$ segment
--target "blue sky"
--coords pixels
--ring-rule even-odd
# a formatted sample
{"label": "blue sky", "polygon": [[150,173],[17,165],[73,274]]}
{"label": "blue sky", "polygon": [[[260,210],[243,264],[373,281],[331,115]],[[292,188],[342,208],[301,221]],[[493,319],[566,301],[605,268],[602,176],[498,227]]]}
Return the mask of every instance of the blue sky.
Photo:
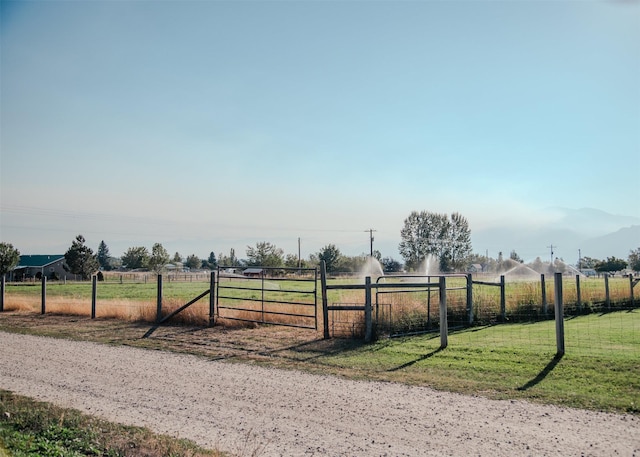
{"label": "blue sky", "polygon": [[[461,212],[474,230],[532,227],[552,222],[548,207],[595,208],[617,215],[640,217],[640,3],[627,1],[158,1],[1,1],[1,77],[0,238],[27,254],[64,252],[80,232],[94,249],[103,239],[115,256],[129,248],[161,242],[170,252],[200,255],[227,253],[231,247],[242,258],[248,245],[267,240],[296,255],[300,238],[303,258],[332,242],[351,256],[369,251],[369,228],[376,229],[374,247],[397,259],[401,225],[411,211]],[[530,248],[494,245],[490,251]],[[482,254],[489,246],[473,246]]]}

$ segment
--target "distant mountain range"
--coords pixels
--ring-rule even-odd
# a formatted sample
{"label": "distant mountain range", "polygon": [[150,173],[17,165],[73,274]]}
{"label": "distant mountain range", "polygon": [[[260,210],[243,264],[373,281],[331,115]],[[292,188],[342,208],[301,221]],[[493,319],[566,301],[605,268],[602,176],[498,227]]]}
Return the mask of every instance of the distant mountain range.
{"label": "distant mountain range", "polygon": [[613,256],[624,259],[628,257],[630,250],[640,248],[640,218],[635,217],[614,215],[600,210],[589,208],[578,209],[556,208],[548,208],[553,215],[552,221],[531,229],[487,228],[476,232],[472,231],[472,241],[474,252],[481,253],[486,249],[491,257],[495,257],[500,250],[506,258],[513,249],[527,262],[539,257],[543,260],[548,260],[551,255],[551,246],[553,245],[554,257],[562,258],[568,263],[575,263],[579,255],[599,259]]}

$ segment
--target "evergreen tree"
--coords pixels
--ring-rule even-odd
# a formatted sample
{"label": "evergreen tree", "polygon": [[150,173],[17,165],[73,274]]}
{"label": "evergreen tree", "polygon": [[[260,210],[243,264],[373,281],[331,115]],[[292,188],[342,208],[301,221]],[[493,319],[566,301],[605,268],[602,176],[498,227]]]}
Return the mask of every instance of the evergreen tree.
{"label": "evergreen tree", "polygon": [[82,279],[88,279],[99,269],[99,265],[97,257],[90,248],[85,245],[85,239],[82,235],[78,235],[70,247],[65,254],[65,260],[66,266],[71,273],[81,275]]}
{"label": "evergreen tree", "polygon": [[97,253],[97,258],[100,268],[108,271],[112,269],[110,261],[110,254],[109,249],[104,240],[102,240],[99,245]]}

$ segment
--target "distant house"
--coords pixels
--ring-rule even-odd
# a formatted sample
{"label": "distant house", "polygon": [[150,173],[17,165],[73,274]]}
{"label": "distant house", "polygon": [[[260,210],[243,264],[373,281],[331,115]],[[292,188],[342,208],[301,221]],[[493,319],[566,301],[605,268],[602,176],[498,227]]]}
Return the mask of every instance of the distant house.
{"label": "distant house", "polygon": [[32,279],[41,279],[44,275],[48,279],[61,279],[70,274],[65,271],[63,266],[65,261],[64,255],[21,255],[18,266],[11,272],[9,279],[13,281],[22,281]]}
{"label": "distant house", "polygon": [[468,267],[468,272],[471,273],[476,273],[483,272],[483,268],[481,264],[473,264]]}
{"label": "distant house", "polygon": [[260,268],[248,268],[244,270],[242,274],[247,277],[251,277],[255,278],[260,277],[263,275],[264,270]]}

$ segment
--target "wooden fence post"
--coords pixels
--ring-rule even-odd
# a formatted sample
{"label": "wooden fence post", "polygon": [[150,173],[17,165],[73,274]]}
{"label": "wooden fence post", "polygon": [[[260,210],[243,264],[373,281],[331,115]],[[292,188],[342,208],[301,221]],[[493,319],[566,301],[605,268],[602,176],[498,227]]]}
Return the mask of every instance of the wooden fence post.
{"label": "wooden fence post", "polygon": [[[634,279],[632,274],[629,275],[630,289],[630,294],[631,306],[632,308],[635,307],[634,292]],[[1,312],[1,307],[0,310]]]}
{"label": "wooden fence post", "polygon": [[161,321],[162,317],[162,275],[158,273],[157,280],[157,311],[156,322],[158,323]]}
{"label": "wooden fence post", "polygon": [[365,279],[365,311],[364,309],[365,317],[365,342],[369,343],[372,339],[372,305],[371,282],[371,277],[367,276]]}
{"label": "wooden fence post", "polygon": [[545,275],[541,273],[541,293],[542,301],[543,315],[547,317],[548,311],[548,306],[546,292],[546,286]]}
{"label": "wooden fence post", "polygon": [[502,322],[506,322],[506,297],[505,276],[501,274],[500,279],[500,317]]}
{"label": "wooden fence post", "polygon": [[5,293],[6,281],[5,275],[3,274],[0,280],[0,312],[3,312],[4,310]]}
{"label": "wooden fence post", "polygon": [[440,338],[441,342],[440,347],[442,350],[448,346],[448,325],[447,314],[446,291],[446,280],[445,276],[439,276],[439,289],[440,307],[439,311],[440,329]]}
{"label": "wooden fence post", "polygon": [[210,274],[210,281],[209,304],[209,327],[215,326],[215,292],[216,276],[216,272],[212,270]]}
{"label": "wooden fence post", "polygon": [[605,272],[604,276],[605,284],[605,293],[606,297],[605,301],[607,310],[610,310],[611,304],[610,297],[609,278],[609,274]]}
{"label": "wooden fence post", "polygon": [[323,259],[320,266],[321,280],[322,306],[323,310],[323,319],[324,339],[330,339],[329,330],[328,307],[327,288],[326,268],[326,264]]}
{"label": "wooden fence post", "polygon": [[468,273],[466,276],[466,281],[467,303],[467,307],[468,325],[472,325],[474,320],[473,307],[473,283],[472,274]]}
{"label": "wooden fence post", "polygon": [[45,315],[46,309],[46,276],[42,274],[41,283],[41,314]]}
{"label": "wooden fence post", "polygon": [[581,314],[582,312],[581,288],[580,285],[580,275],[576,275],[576,285],[577,299],[577,303],[578,313]]}
{"label": "wooden fence post", "polygon": [[92,278],[92,292],[91,313],[91,319],[95,319],[96,315],[96,311],[97,291],[97,275],[93,275]]}
{"label": "wooden fence post", "polygon": [[557,353],[558,357],[564,355],[565,351],[564,323],[563,312],[563,303],[562,280],[562,273],[555,273],[555,278],[554,282],[555,288],[555,315],[556,331]]}

